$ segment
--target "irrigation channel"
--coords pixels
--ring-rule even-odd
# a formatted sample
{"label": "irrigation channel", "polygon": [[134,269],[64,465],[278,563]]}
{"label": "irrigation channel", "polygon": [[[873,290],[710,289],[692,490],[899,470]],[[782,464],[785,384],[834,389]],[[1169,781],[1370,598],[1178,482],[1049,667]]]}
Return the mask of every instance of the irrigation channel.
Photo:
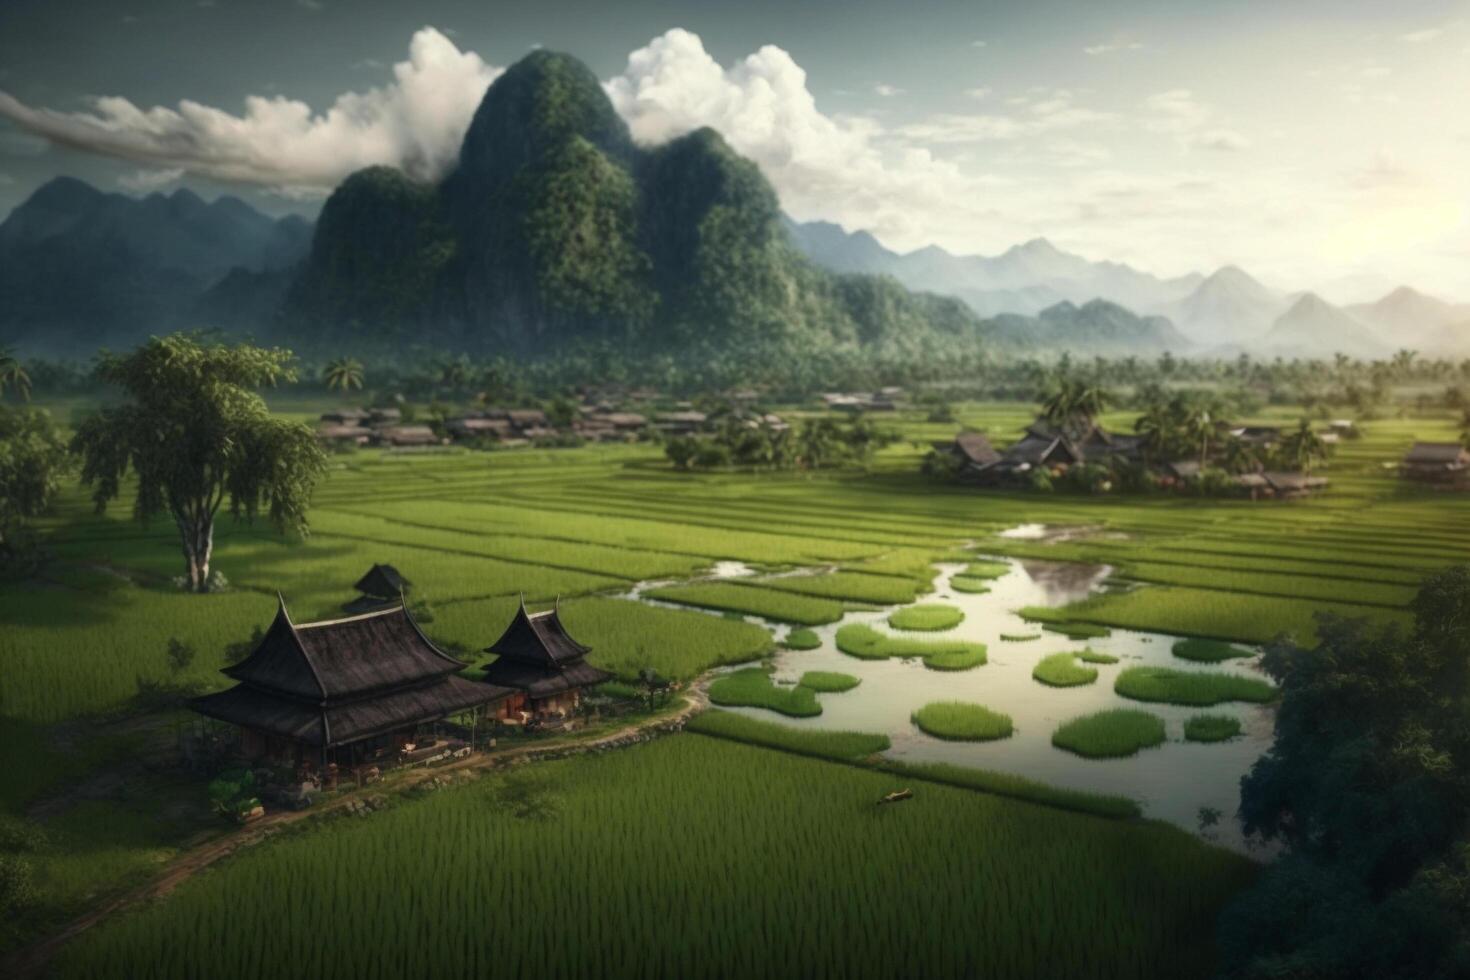
{"label": "irrigation channel", "polygon": [[[839,622],[813,628],[822,641],[817,649],[775,653],[773,681],[794,684],[805,671],[836,671],[861,678],[860,686],[842,693],[819,693],[822,715],[795,719],[764,708],[733,707],[725,709],[783,725],[887,734],[893,744],[887,756],[910,761],[941,762],[1012,773],[1057,786],[1132,797],[1142,805],[1146,816],[1166,820],[1198,835],[1201,808],[1212,808],[1222,815],[1208,839],[1241,852],[1249,850],[1236,816],[1241,778],[1270,745],[1274,707],[1230,702],[1207,708],[1136,702],[1114,693],[1114,679],[1126,667],[1142,665],[1260,677],[1259,656],[1213,664],[1186,661],[1171,653],[1176,636],[1119,630],[1106,637],[1076,641],[1021,618],[1015,611],[1028,606],[1061,607],[1115,585],[1106,566],[977,556],[977,560],[1005,562],[1009,571],[990,582],[990,592],[972,595],[951,589],[950,580],[967,566],[941,563],[934,590],[913,603],[941,603],[962,609],[966,617],[959,626],[940,632],[898,632],[884,621],[900,605],[847,612]],[[1079,716],[1111,708],[1132,708],[1152,713],[1165,720],[1167,742],[1124,759],[1087,759],[1051,745],[1056,727]],[[967,671],[930,670],[920,659],[863,660],[838,651],[834,639],[838,627],[862,622],[883,633],[927,640],[964,640],[985,643],[989,662]],[[929,702],[954,700],[977,703],[1012,716],[1014,735],[992,742],[954,742],[927,736],[911,722],[911,713]],[[1082,686],[1054,688],[1033,679],[1033,667],[1048,654],[1089,649],[1119,657],[1117,664],[1096,664],[1098,680]],[[1184,740],[1184,720],[1203,713],[1233,715],[1242,722],[1242,735],[1222,742],[1200,743]],[[713,576],[729,580],[753,573],[738,562],[721,562]],[[773,630],[778,640],[790,630],[787,625],[744,616]],[[641,592],[660,583],[645,583],[627,597],[651,603]],[[1002,635],[1036,637],[1020,642],[1002,639]]]}

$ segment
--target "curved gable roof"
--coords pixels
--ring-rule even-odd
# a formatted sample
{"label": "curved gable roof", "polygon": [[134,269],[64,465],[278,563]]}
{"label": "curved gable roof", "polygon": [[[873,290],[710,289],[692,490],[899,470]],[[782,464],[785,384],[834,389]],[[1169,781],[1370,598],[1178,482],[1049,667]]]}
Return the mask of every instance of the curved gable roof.
{"label": "curved gable roof", "polygon": [[591,649],[575,641],[567,632],[559,617],[559,608],[536,614],[527,613],[523,598],[514,618],[500,638],[485,651],[499,656],[526,663],[562,667],[581,660]]}

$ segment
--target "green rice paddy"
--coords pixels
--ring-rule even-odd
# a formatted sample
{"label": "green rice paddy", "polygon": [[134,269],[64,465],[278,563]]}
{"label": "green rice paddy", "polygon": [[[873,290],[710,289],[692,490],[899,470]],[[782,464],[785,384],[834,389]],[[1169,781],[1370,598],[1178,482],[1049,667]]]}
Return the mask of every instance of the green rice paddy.
{"label": "green rice paddy", "polygon": [[915,711],[911,719],[921,731],[938,738],[956,741],[986,741],[1010,737],[1013,731],[1012,721],[1009,716],[977,704],[950,701],[929,703]]}
{"label": "green rice paddy", "polygon": [[764,708],[793,717],[811,717],[821,714],[821,705],[817,702],[814,689],[804,686],[783,687],[773,684],[769,673],[759,666],[737,670],[720,676],[709,685],[709,699],[716,705]]}
{"label": "green rice paddy", "polygon": [[1091,623],[1073,622],[1049,622],[1042,625],[1044,630],[1061,634],[1073,639],[1086,639],[1105,638],[1111,634],[1111,630],[1107,627]]}
{"label": "green rice paddy", "polygon": [[1053,734],[1052,743],[1056,746],[1087,758],[1114,758],[1132,756],[1142,749],[1156,746],[1165,742],[1165,728],[1163,720],[1149,713],[1131,709],[1109,709],[1068,721],[1060,726]]}
{"label": "green rice paddy", "polygon": [[1077,661],[1077,655],[1070,652],[1060,652],[1044,657],[1033,670],[1033,677],[1038,681],[1049,686],[1060,687],[1078,686],[1092,683],[1097,680],[1098,672],[1097,668],[1081,666]]}
{"label": "green rice paddy", "polygon": [[853,689],[861,683],[860,679],[850,674],[828,671],[808,671],[803,673],[798,683],[802,687],[822,693],[838,693]]}
{"label": "green rice paddy", "polygon": [[830,731],[791,727],[719,709],[712,709],[700,713],[689,720],[686,730],[807,756],[843,761],[862,759],[889,750],[890,741],[887,735],[845,731]]}
{"label": "green rice paddy", "polygon": [[1254,653],[1231,644],[1216,640],[1194,638],[1176,641],[1172,647],[1172,654],[1183,659],[1199,662],[1217,663],[1231,659],[1250,658]]}
{"label": "green rice paddy", "polygon": [[964,613],[956,607],[940,604],[921,604],[901,608],[888,616],[887,620],[890,626],[896,629],[911,631],[944,631],[959,625],[964,620]]}
{"label": "green rice paddy", "polygon": [[1119,657],[1109,654],[1101,653],[1094,651],[1089,648],[1076,653],[1076,657],[1084,663],[1095,664],[1114,664],[1119,662]]}
{"label": "green rice paddy", "polygon": [[1227,715],[1202,714],[1186,719],[1184,726],[1185,737],[1188,741],[1203,742],[1214,742],[1227,740],[1242,734],[1242,724],[1238,718]]}
{"label": "green rice paddy", "polygon": [[1133,700],[1205,707],[1232,701],[1240,701],[1260,703],[1272,700],[1277,694],[1275,687],[1265,680],[1224,673],[1174,670],[1167,668],[1137,666],[1125,669],[1114,682],[1115,693]]}
{"label": "green rice paddy", "polygon": [[812,650],[821,647],[821,639],[813,630],[805,628],[791,630],[781,641],[781,645],[787,649],[796,650]]}
{"label": "green rice paddy", "polygon": [[864,623],[851,623],[838,628],[835,640],[837,648],[842,652],[861,659],[877,659],[918,657],[935,669],[966,669],[986,663],[986,646],[980,643],[954,640],[927,640],[887,635]]}

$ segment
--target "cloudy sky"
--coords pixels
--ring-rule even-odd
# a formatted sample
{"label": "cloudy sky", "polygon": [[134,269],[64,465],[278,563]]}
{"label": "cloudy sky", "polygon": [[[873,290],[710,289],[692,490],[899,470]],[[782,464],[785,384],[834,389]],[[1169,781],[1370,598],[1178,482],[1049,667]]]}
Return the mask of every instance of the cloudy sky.
{"label": "cloudy sky", "polygon": [[711,124],[766,171],[790,214],[868,230],[897,251],[937,244],[957,253],[993,253],[1038,235],[1095,259],[1115,259],[1166,275],[1236,263],[1281,288],[1317,288],[1340,302],[1368,298],[1404,281],[1455,299],[1470,297],[1470,0],[1180,0],[1001,3],[841,3],[813,0],[672,3],[296,0],[6,0],[0,7],[0,215],[56,174],[74,174],[110,190],[136,194],[188,185],[206,196],[233,192],[270,211],[312,214],[337,180],[360,166],[388,162],[430,179],[453,167],[459,139],[485,87],[510,63],[537,45],[573,53],[593,67],[638,139],[651,144]]}

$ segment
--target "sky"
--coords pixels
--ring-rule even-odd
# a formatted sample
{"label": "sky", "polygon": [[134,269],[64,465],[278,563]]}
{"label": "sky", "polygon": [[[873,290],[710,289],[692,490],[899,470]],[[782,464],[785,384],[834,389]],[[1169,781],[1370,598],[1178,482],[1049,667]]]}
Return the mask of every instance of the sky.
{"label": "sky", "polygon": [[651,145],[708,124],[763,168],[791,216],[866,230],[898,252],[936,244],[958,254],[993,254],[1038,236],[1093,259],[1118,260],[1167,277],[1236,263],[1279,289],[1315,289],[1339,303],[1371,299],[1404,282],[1452,300],[1470,298],[1470,0],[1292,0],[1154,0],[1014,3],[730,2],[538,2],[326,0],[6,0],[0,7],[0,215],[51,178],[66,173],[119,193],[142,194],[187,186],[208,197],[231,192],[270,212],[313,215],[333,186],[357,167],[386,162],[431,180],[453,168],[460,138],[487,85],[509,64],[538,46],[575,54],[593,68],[639,141]]}

